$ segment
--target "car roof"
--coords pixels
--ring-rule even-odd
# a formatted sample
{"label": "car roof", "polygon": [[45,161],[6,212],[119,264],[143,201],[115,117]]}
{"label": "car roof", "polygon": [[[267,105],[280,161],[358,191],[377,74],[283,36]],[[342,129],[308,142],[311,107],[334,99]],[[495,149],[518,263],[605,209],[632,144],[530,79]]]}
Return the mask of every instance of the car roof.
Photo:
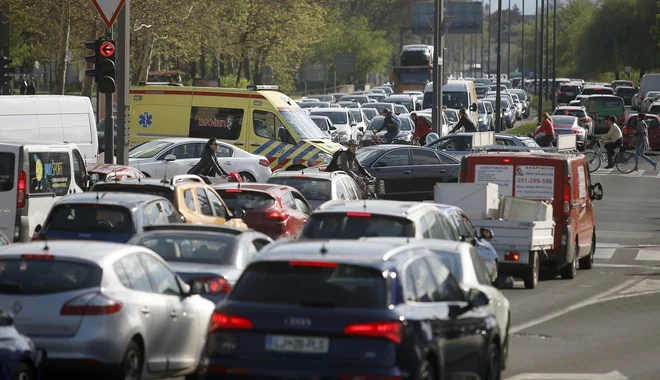
{"label": "car roof", "polygon": [[276,243],[270,246],[266,246],[254,260],[254,262],[267,261],[299,260],[310,262],[337,262],[345,264],[351,264],[382,268],[386,262],[400,262],[416,254],[406,246],[393,247],[390,242],[343,240],[293,240],[284,242]]}
{"label": "car roof", "polygon": [[324,109],[312,110],[310,113],[311,116],[314,112],[328,112],[345,113],[347,110],[343,108],[322,108]]}
{"label": "car roof", "polygon": [[[434,150],[434,149],[417,146],[415,146],[404,144],[378,144],[380,145],[375,145],[367,146],[360,149],[363,150],[382,150],[384,151],[389,150],[395,148],[412,148],[421,149],[419,148],[425,149],[429,149]],[[377,118],[375,118],[371,120],[375,120]]]}
{"label": "car roof", "polygon": [[140,179],[123,179],[120,181],[104,182],[100,182],[94,185],[95,186],[111,185],[134,186],[157,186],[166,188],[170,189],[174,187],[169,180],[164,182],[164,179],[146,178]]}
{"label": "car roof", "polygon": [[70,194],[65,196],[55,203],[58,204],[70,204],[87,203],[107,205],[130,206],[126,208],[130,208],[156,200],[165,200],[165,198],[154,195],[134,193],[112,192],[99,192],[95,191],[86,193]]}
{"label": "car roof", "polygon": [[196,233],[199,232],[230,235],[235,236],[250,232],[255,232],[255,230],[224,225],[203,225],[195,224],[181,223],[179,224],[155,225],[143,227],[145,232],[156,232],[179,231],[184,231]]}
{"label": "car roof", "polygon": [[8,245],[0,248],[0,257],[4,256],[30,254],[44,254],[53,255],[55,259],[60,258],[78,259],[95,263],[102,266],[109,257],[137,251],[144,252],[144,248],[141,249],[135,246],[123,244],[97,241],[71,240],[58,240],[44,242],[44,241],[15,244]]}
{"label": "car roof", "polygon": [[331,178],[340,174],[347,174],[344,172],[336,172],[314,171],[280,171],[272,174],[270,178],[277,177],[284,177],[288,178],[299,177],[302,179],[306,177],[317,179],[326,179],[330,180]]}
{"label": "car roof", "polygon": [[153,141],[166,142],[173,143],[188,142],[192,142],[205,143],[209,140],[207,139],[202,138],[186,137],[174,137],[170,138],[163,138],[156,140],[151,140]]}
{"label": "car roof", "polygon": [[[403,237],[364,237],[358,240],[361,242],[380,243],[385,243],[391,246],[406,246],[409,248],[416,247],[414,246],[447,251],[455,251],[456,253],[460,253],[461,249],[472,246],[468,243],[458,241],[421,238],[412,239]],[[447,206],[454,208],[458,209],[456,206]],[[443,206],[442,204],[437,206]]]}
{"label": "car roof", "polygon": [[[293,190],[297,192],[295,188],[288,186],[279,184],[259,183],[237,183],[228,183],[213,185],[212,186],[215,190],[220,191],[230,189],[239,189],[244,190],[259,191],[274,194],[279,194],[284,192]],[[295,172],[299,175],[301,173]]]}
{"label": "car roof", "polygon": [[325,203],[315,210],[313,214],[322,213],[334,213],[359,212],[372,213],[382,215],[401,216],[405,217],[409,214],[417,210],[430,207],[427,204],[419,202],[393,201],[389,200],[371,200],[367,201],[361,200],[352,201],[340,200],[333,200]]}

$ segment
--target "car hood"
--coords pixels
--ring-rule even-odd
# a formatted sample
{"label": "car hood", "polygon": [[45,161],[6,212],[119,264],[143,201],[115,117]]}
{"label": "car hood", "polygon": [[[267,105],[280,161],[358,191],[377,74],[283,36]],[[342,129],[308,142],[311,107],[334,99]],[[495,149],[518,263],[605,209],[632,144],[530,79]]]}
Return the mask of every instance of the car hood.
{"label": "car hood", "polygon": [[233,266],[186,262],[167,261],[171,267],[184,281],[188,281],[190,279],[213,275],[219,275],[225,278],[230,284],[234,284],[238,279],[243,271],[243,269]]}

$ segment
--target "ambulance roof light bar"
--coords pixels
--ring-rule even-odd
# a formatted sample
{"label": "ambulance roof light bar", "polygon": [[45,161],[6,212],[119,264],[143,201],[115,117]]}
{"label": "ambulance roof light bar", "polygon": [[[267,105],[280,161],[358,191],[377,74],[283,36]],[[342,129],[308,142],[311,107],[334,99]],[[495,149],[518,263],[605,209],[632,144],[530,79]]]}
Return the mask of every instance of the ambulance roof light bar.
{"label": "ambulance roof light bar", "polygon": [[275,85],[248,85],[247,88],[249,90],[257,91],[264,90],[279,91],[279,86]]}

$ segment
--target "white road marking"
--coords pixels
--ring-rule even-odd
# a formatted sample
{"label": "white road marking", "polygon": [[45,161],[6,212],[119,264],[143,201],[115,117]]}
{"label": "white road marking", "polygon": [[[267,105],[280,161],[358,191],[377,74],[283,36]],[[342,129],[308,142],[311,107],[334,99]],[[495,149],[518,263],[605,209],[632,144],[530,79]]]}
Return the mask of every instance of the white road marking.
{"label": "white road marking", "polygon": [[631,268],[652,269],[657,269],[657,267],[656,266],[644,265],[622,264],[611,264],[597,263],[593,263],[594,267],[609,268]]}
{"label": "white road marking", "polygon": [[656,176],[656,178],[660,178],[660,171]]}
{"label": "white road marking", "polygon": [[510,329],[510,334],[514,334],[529,328],[546,322],[566,314],[573,311],[590,305],[596,303],[601,299],[616,293],[638,281],[638,279],[630,279],[610,289],[595,295],[585,300],[539,318],[530,321],[514,327]]}
{"label": "white road marking", "polygon": [[596,259],[611,259],[615,252],[616,252],[617,248],[596,248],[594,255],[595,260]]}
{"label": "white road marking", "polygon": [[569,373],[529,373],[521,374],[505,379],[506,380],[628,380],[630,379],[620,372],[615,370],[611,372],[602,374],[591,374]]}
{"label": "white road marking", "polygon": [[614,169],[604,169],[600,168],[594,173],[591,174],[607,174],[611,173]]}
{"label": "white road marking", "polygon": [[627,294],[647,292],[656,291],[660,291],[660,280],[650,279],[645,279],[629,288],[622,291],[621,294]]}
{"label": "white road marking", "polygon": [[628,174],[624,174],[621,176],[628,177],[641,177],[645,170],[637,170],[639,171],[635,171]]}
{"label": "white road marking", "polygon": [[642,261],[660,261],[660,250],[656,249],[642,249],[640,250],[639,250],[635,260]]}

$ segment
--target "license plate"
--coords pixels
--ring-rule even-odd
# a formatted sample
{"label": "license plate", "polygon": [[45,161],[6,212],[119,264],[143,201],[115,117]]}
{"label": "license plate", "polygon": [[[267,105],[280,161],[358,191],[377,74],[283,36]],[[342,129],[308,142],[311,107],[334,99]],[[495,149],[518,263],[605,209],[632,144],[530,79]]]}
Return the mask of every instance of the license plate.
{"label": "license plate", "polygon": [[291,353],[316,354],[326,354],[329,350],[329,339],[327,338],[294,336],[268,335],[266,338],[266,350],[269,351]]}

